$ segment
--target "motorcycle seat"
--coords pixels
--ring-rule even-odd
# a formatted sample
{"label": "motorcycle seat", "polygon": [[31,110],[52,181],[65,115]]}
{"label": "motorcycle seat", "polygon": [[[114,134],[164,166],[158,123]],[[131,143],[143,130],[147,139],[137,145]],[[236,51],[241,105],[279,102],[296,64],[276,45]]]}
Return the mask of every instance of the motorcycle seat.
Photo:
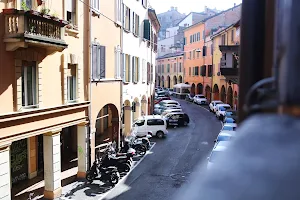
{"label": "motorcycle seat", "polygon": [[143,138],[147,136],[145,136],[136,136],[136,138]]}

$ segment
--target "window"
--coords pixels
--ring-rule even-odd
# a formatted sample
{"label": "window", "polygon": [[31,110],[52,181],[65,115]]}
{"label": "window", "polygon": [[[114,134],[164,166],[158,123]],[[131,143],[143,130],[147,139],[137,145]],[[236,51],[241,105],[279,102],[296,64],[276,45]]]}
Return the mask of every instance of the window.
{"label": "window", "polygon": [[143,126],[145,122],[145,120],[139,120],[135,122],[135,125],[138,126]]}
{"label": "window", "polygon": [[130,55],[126,54],[125,55],[125,64],[124,62],[125,66],[125,71],[124,75],[125,73],[124,80],[126,82],[130,82],[130,70],[131,72],[130,67]]}
{"label": "window", "polygon": [[193,59],[195,59],[195,50],[193,50]]}
{"label": "window", "polygon": [[203,46],[203,57],[207,56],[206,55],[207,47],[205,46]]}
{"label": "window", "polygon": [[37,70],[35,62],[24,62],[23,65],[21,74],[22,78],[22,105],[23,107],[27,107],[36,106],[37,104],[37,85],[36,80],[37,82],[36,70]]}
{"label": "window", "polygon": [[205,39],[205,31],[203,29],[203,39]]}
{"label": "window", "polygon": [[139,16],[135,13],[133,11],[133,21],[132,19],[133,24],[132,22],[133,27],[132,31],[134,35],[139,36]]}
{"label": "window", "polygon": [[142,82],[146,82],[146,61],[144,58],[142,61]]}
{"label": "window", "polygon": [[170,64],[167,64],[167,73],[170,73]]}
{"label": "window", "polygon": [[98,44],[92,44],[92,79],[94,80],[98,80],[102,79],[106,77],[106,47]]}
{"label": "window", "polygon": [[147,83],[149,84],[151,80],[151,78],[150,75],[151,77],[150,72],[150,64],[148,61],[147,66]]}
{"label": "window", "polygon": [[116,17],[115,15],[116,19],[115,20],[121,24],[122,22],[121,16],[122,12],[122,9],[121,0],[115,0],[115,5],[116,3],[115,8],[115,13]]}
{"label": "window", "polygon": [[197,35],[197,41],[200,41],[200,32],[198,32]]}
{"label": "window", "polygon": [[123,11],[124,15],[123,22],[123,27],[128,31],[130,31],[130,10],[124,3],[123,6]]}
{"label": "window", "polygon": [[164,73],[164,65],[162,65],[162,69],[161,67],[162,70],[162,73]]}
{"label": "window", "polygon": [[225,45],[225,41],[226,37],[225,39],[225,34],[221,36],[221,45]]}
{"label": "window", "polygon": [[164,122],[164,120],[160,119],[148,119],[147,121],[147,125],[151,126],[158,125],[165,125]]}
{"label": "window", "polygon": [[147,7],[147,0],[142,0],[142,4],[146,9]]}
{"label": "window", "polygon": [[190,37],[190,43],[194,42],[191,40],[193,40],[193,36],[191,34]]}
{"label": "window", "polygon": [[148,40],[152,39],[150,37],[151,32],[151,28],[150,21],[146,19],[145,19],[143,24],[144,26],[144,30],[143,35],[144,33],[144,39]]}
{"label": "window", "polygon": [[175,62],[174,65],[174,72],[178,71],[176,70],[177,66]]}
{"label": "window", "polygon": [[[76,1],[74,0],[66,0],[66,20],[72,24],[75,25],[77,25],[76,16]],[[95,1],[97,0],[93,0]],[[99,4],[98,5],[99,7]]]}
{"label": "window", "polygon": [[32,8],[32,0],[19,0],[21,3],[21,9],[26,10],[31,10]]}
{"label": "window", "polygon": [[179,63],[179,72],[182,72],[182,63]]}
{"label": "window", "polygon": [[208,77],[212,77],[213,73],[213,66],[212,65],[208,65]]}
{"label": "window", "polygon": [[132,71],[131,69],[132,75],[132,80],[135,84],[137,82],[136,79],[136,70],[135,72],[136,68],[136,62],[135,64],[136,60],[134,56],[131,57],[132,61],[131,63],[132,67]]}
{"label": "window", "polygon": [[234,29],[232,29],[231,32],[231,40],[233,43],[234,39]]}
{"label": "window", "polygon": [[195,73],[194,74],[195,76],[199,76],[199,67],[197,65],[195,68]]}
{"label": "window", "polygon": [[139,82],[139,58],[137,57],[133,57],[135,58],[134,65],[134,73],[135,71],[134,78],[134,82]]}
{"label": "window", "polygon": [[192,59],[192,52],[190,51],[189,53],[190,55],[189,59]]}
{"label": "window", "polygon": [[77,88],[76,84],[77,76],[77,72],[76,74],[77,69],[76,65],[68,64],[67,82],[67,98],[68,102],[72,102],[76,101],[77,95]]}
{"label": "window", "polygon": [[[92,7],[94,10],[94,12],[99,13],[100,13],[100,0],[91,0]],[[66,0],[68,1],[70,0]]]}
{"label": "window", "polygon": [[191,76],[191,67],[189,67],[189,76]]}

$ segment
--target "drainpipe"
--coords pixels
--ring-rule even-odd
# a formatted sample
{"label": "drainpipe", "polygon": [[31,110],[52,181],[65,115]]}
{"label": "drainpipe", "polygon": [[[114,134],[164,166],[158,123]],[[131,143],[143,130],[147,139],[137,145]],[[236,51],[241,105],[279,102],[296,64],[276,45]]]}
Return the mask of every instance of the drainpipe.
{"label": "drainpipe", "polygon": [[[120,142],[121,138],[123,142],[123,124],[123,115],[124,111],[123,100],[123,77],[121,77],[122,80],[120,82],[120,104],[121,108],[120,117],[121,120],[119,121],[121,122],[120,127],[120,131],[118,145],[119,150],[121,146],[121,140]],[[123,24],[121,24],[120,31],[120,35],[121,53],[121,60],[122,58],[123,62],[120,62],[120,65],[123,64],[119,69],[119,74],[121,74],[121,70],[123,70],[124,61],[123,59],[124,58],[123,51]],[[121,0],[121,5],[123,11],[123,0]],[[122,141],[122,145],[123,147],[123,143]],[[123,76],[125,75],[124,73]]]}

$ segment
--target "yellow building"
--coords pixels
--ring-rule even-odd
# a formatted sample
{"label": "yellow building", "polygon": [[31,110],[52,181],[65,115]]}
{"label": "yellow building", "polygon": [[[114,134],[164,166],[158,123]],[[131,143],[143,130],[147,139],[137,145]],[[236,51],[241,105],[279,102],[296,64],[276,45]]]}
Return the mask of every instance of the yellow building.
{"label": "yellow building", "polygon": [[[235,61],[235,56],[232,52],[238,51],[239,45],[239,22],[236,23],[218,31],[211,36],[213,43],[213,67],[214,71],[213,82],[213,100],[221,100],[232,105],[233,106],[237,106],[238,88],[237,81],[227,78],[223,75],[228,75],[226,71],[233,71],[231,67],[233,64],[234,59]],[[227,50],[231,53],[223,53],[227,51]],[[234,68],[234,73],[238,72]],[[225,70],[221,71],[225,68]]]}

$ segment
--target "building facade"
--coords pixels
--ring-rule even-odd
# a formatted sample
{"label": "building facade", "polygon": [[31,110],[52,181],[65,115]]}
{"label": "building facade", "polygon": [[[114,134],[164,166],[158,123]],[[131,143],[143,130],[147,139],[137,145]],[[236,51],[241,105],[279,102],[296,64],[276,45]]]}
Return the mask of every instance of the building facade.
{"label": "building facade", "polygon": [[148,7],[148,1],[146,0],[139,1],[123,0],[123,11],[124,15],[123,20],[122,47],[123,65],[122,75],[123,79],[122,99],[123,105],[123,134],[129,134],[132,126],[133,121],[142,115],[146,115],[151,113],[153,105],[153,97],[155,73],[155,61],[157,49],[157,36],[160,26],[154,10]]}
{"label": "building facade", "polygon": [[[92,0],[90,5],[91,9],[86,5],[85,10],[86,26],[84,35],[86,36],[85,55],[85,65],[90,66],[89,81],[89,93],[91,101],[89,116],[90,118],[90,132],[91,164],[95,158],[95,151],[100,148],[108,142],[115,142],[119,147],[120,141],[122,93],[121,95],[122,89],[121,66],[122,58],[121,54],[122,48],[121,36],[122,32],[122,4],[121,0],[117,0],[115,1],[98,1],[101,3],[93,3]],[[104,17],[100,16],[102,14],[115,22],[113,22]]]}
{"label": "building facade", "polygon": [[213,43],[214,52],[213,55],[214,70],[213,87],[213,100],[221,100],[229,104],[235,108],[237,108],[238,98],[238,90],[239,92],[237,76],[238,78],[238,53],[240,40],[240,36],[239,21],[225,28],[222,30],[220,30],[211,36]]}
{"label": "building facade", "polygon": [[183,83],[183,57],[184,53],[182,52],[178,52],[174,53],[170,53],[156,59],[156,77],[155,82],[156,80],[156,86],[159,86],[165,88],[173,88],[173,86],[179,83]]}
{"label": "building facade", "polygon": [[88,108],[89,104],[87,67],[84,63],[83,47],[84,27],[84,4],[74,0],[59,1],[51,5],[33,0],[29,1],[0,1],[0,8],[0,39],[0,99],[1,103],[0,110],[0,172],[0,200],[15,198],[20,193],[22,182],[39,177],[44,177],[44,197],[50,199],[60,196],[61,192],[61,172],[70,167],[70,160],[78,159],[72,167],[77,167],[75,172],[80,177],[85,174],[87,161],[86,152],[86,141],[88,130]]}

